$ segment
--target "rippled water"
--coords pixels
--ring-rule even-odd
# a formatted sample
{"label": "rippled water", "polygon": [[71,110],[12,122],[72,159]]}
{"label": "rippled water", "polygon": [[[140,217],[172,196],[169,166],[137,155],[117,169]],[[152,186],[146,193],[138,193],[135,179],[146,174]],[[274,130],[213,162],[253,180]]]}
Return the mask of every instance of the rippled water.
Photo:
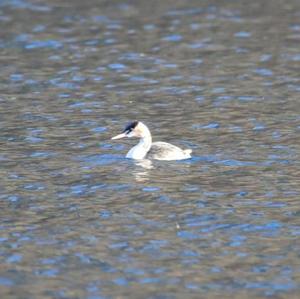
{"label": "rippled water", "polygon": [[[242,1],[83,1],[10,0],[0,2],[0,81],[1,145],[0,220],[0,298],[297,298],[300,290],[299,149],[300,113],[300,5],[298,0]],[[169,141],[184,148],[193,148],[193,158],[182,162],[132,161],[123,157],[136,140],[111,141],[110,137],[119,133],[127,122],[135,119],[142,120],[149,125],[155,140]]]}

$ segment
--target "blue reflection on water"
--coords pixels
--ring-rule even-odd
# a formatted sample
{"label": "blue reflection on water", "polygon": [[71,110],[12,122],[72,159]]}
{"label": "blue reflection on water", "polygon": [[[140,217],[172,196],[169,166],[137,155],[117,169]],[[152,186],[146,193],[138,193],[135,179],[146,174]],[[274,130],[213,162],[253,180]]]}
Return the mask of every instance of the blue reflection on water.
{"label": "blue reflection on water", "polygon": [[176,42],[180,41],[182,40],[182,36],[178,34],[173,34],[175,35],[170,35],[163,38],[162,39],[163,41]]}
{"label": "blue reflection on water", "polygon": [[63,44],[60,42],[56,40],[45,40],[41,41],[41,40],[39,41],[32,41],[29,43],[25,45],[25,48],[29,50],[41,48],[43,48],[58,49],[63,47]]}
{"label": "blue reflection on water", "polygon": [[258,68],[255,70],[255,74],[256,73],[259,75],[269,77],[269,76],[273,76],[273,71],[269,69],[262,68]]}
{"label": "blue reflection on water", "polygon": [[112,70],[119,70],[117,71],[122,70],[123,70],[127,67],[123,64],[117,63],[112,63],[114,64],[109,64],[108,67]]}
{"label": "blue reflection on water", "polygon": [[213,123],[205,124],[206,125],[202,124],[193,125],[193,128],[198,129],[216,129],[220,127],[220,124],[215,122],[211,122]]}
{"label": "blue reflection on water", "polygon": [[5,286],[12,286],[14,285],[14,281],[8,278],[4,277],[0,277],[0,285]]}
{"label": "blue reflection on water", "polygon": [[235,32],[234,36],[240,38],[247,38],[251,37],[251,32],[241,31],[236,33]]}
{"label": "blue reflection on water", "polygon": [[21,254],[14,254],[10,256],[6,259],[6,262],[11,263],[17,263],[22,261],[23,257]]}
{"label": "blue reflection on water", "polygon": [[[106,165],[118,163],[122,161],[128,161],[124,159],[124,155],[120,155],[104,154],[100,154],[98,155],[94,155],[80,158],[80,160],[85,162],[89,164],[90,165],[96,166],[97,165]],[[123,150],[124,146],[119,146],[105,145],[107,146],[103,146],[103,148],[108,149],[113,147],[116,150]]]}

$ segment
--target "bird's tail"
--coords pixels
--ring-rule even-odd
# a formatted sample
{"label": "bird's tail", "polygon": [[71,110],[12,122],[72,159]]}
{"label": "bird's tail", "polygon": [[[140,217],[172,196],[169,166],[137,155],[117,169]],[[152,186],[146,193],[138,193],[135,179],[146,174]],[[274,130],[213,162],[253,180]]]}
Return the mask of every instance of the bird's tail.
{"label": "bird's tail", "polygon": [[184,153],[186,156],[191,156],[192,150],[193,149],[186,149],[185,148]]}

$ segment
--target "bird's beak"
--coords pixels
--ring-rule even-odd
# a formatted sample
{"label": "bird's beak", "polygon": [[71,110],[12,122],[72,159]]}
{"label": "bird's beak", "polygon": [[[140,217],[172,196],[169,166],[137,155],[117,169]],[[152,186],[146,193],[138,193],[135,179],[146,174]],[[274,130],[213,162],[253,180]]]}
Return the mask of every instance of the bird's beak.
{"label": "bird's beak", "polygon": [[126,133],[122,133],[120,134],[115,136],[111,138],[113,140],[120,139],[124,137],[126,137]]}

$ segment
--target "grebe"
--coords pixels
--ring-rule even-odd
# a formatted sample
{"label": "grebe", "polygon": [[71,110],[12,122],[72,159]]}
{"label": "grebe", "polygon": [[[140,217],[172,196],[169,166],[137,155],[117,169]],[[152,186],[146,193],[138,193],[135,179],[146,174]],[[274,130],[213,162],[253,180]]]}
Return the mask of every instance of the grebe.
{"label": "grebe", "polygon": [[192,150],[188,149],[183,150],[180,148],[169,143],[163,142],[156,142],[152,143],[152,137],[150,131],[146,125],[140,121],[135,121],[126,126],[122,133],[111,138],[112,140],[119,139],[125,137],[137,137],[141,139],[138,144],[129,150],[125,158],[137,159],[141,159],[148,158],[146,159],[167,160],[181,160],[191,158],[191,154]]}

